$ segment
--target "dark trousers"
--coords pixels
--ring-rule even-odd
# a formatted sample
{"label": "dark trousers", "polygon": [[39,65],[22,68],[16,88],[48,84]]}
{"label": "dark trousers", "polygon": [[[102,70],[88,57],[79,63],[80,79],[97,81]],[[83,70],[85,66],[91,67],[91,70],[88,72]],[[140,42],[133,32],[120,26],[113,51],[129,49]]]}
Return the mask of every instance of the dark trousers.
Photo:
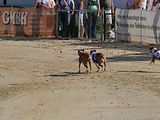
{"label": "dark trousers", "polygon": [[70,22],[71,14],[66,11],[67,12],[60,12],[60,20],[62,24],[62,31],[63,29],[62,37],[69,37],[70,35],[69,36],[70,32]]}

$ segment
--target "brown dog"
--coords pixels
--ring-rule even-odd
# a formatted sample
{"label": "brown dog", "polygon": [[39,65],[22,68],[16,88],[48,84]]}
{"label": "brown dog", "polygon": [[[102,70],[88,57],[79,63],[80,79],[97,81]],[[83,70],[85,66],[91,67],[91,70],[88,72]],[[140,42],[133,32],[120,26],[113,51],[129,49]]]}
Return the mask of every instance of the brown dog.
{"label": "brown dog", "polygon": [[151,63],[155,63],[155,60],[160,60],[160,50],[156,49],[158,48],[152,47],[150,48],[149,49],[150,53],[152,53],[152,59],[150,63],[151,65]]}
{"label": "brown dog", "polygon": [[81,63],[85,66],[87,74],[89,72],[88,68],[88,64],[89,62],[90,72],[91,74],[91,61],[89,53],[85,52],[84,53],[84,49],[80,49],[78,50],[79,60],[79,74],[80,72]]}
{"label": "brown dog", "polygon": [[[92,60],[95,64],[98,69],[97,71],[98,73],[101,66],[102,68],[102,70],[105,71],[106,69],[106,60],[103,53],[96,53],[96,50],[92,50],[91,49],[90,54],[92,58]],[[103,62],[104,66],[102,64]]]}

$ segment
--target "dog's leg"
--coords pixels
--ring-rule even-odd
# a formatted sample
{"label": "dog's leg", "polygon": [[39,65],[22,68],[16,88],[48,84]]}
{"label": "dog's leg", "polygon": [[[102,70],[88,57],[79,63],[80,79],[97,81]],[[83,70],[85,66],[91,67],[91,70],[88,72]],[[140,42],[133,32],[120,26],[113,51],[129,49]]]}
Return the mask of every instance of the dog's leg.
{"label": "dog's leg", "polygon": [[80,71],[81,63],[83,62],[79,61],[79,69],[78,73],[82,72]]}
{"label": "dog's leg", "polygon": [[149,65],[153,63],[155,63],[155,57],[153,56],[151,61]]}
{"label": "dog's leg", "polygon": [[98,69],[97,71],[98,73],[100,68],[97,63],[95,63],[95,64]]}
{"label": "dog's leg", "polygon": [[104,71],[106,71],[106,62],[104,58]]}
{"label": "dog's leg", "polygon": [[100,67],[102,67],[102,72],[104,69],[103,65],[99,64]]}
{"label": "dog's leg", "polygon": [[88,67],[87,63],[84,63],[84,66],[86,67],[86,71],[88,74],[89,70],[88,72]]}
{"label": "dog's leg", "polygon": [[92,70],[90,69],[92,69],[91,64],[91,60],[89,60],[89,62],[90,72],[90,74]]}

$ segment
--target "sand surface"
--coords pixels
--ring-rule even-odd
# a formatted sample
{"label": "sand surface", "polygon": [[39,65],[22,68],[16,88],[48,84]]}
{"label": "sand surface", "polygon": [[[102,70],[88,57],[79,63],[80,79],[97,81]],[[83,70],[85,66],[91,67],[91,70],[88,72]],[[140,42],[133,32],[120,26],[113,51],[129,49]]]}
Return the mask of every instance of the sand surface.
{"label": "sand surface", "polygon": [[[155,64],[149,65],[151,56],[148,52],[149,45],[136,43],[102,43],[73,40],[30,40],[9,40],[1,39],[0,42],[0,120],[160,120],[160,62],[156,61]],[[99,52],[103,52],[107,59],[107,67],[106,71],[97,73],[95,65],[92,62],[92,74],[86,74],[83,65],[82,68],[82,73],[78,74],[78,58],[77,49],[84,48],[88,53],[90,49],[95,49]]]}

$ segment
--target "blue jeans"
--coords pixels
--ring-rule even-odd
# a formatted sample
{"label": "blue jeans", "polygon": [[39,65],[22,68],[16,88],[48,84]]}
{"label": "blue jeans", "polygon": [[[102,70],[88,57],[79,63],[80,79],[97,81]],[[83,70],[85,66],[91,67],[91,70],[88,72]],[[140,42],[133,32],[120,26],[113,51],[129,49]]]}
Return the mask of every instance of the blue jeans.
{"label": "blue jeans", "polygon": [[97,12],[91,12],[93,13],[88,13],[88,38],[96,38],[96,33],[95,33],[97,18]]}

